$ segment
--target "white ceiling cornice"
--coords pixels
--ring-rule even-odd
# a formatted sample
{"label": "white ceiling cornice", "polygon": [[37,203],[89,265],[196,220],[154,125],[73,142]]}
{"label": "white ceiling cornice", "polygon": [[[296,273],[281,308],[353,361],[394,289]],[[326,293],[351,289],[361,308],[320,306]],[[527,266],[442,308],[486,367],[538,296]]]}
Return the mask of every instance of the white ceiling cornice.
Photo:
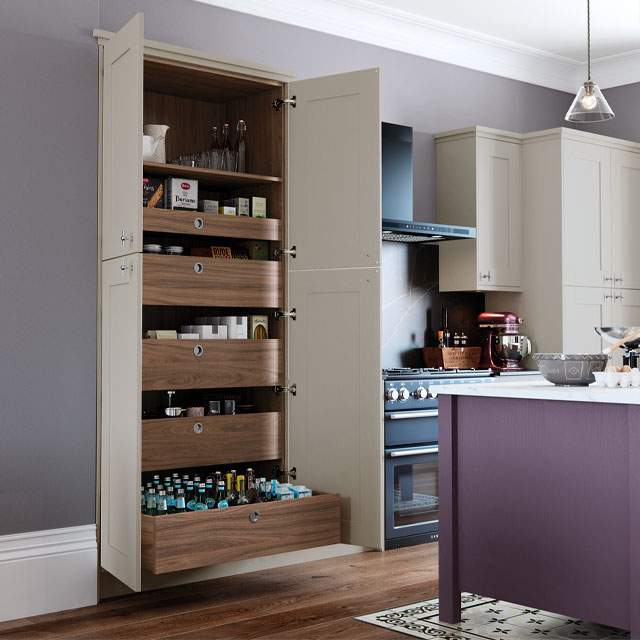
{"label": "white ceiling cornice", "polygon": [[[268,0],[195,0],[203,3],[399,51],[570,93],[574,93],[586,78],[586,63],[462,28],[363,0]],[[640,50],[592,60],[592,77],[602,89],[640,81]]]}

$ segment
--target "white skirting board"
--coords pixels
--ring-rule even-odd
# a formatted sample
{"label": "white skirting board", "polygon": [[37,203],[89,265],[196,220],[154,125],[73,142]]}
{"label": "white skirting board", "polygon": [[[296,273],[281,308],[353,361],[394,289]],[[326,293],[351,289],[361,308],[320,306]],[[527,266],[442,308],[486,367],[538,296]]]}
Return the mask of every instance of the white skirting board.
{"label": "white skirting board", "polygon": [[97,569],[98,565],[96,531],[96,524],[0,536],[0,621],[4,621],[90,605],[97,604]]}

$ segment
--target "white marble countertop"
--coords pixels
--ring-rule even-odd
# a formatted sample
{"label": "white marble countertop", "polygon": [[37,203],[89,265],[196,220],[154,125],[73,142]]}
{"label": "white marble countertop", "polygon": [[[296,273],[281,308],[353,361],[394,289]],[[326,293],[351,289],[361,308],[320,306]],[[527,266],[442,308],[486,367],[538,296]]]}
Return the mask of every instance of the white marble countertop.
{"label": "white marble countertop", "polygon": [[571,387],[557,386],[546,381],[536,382],[522,382],[512,381],[487,384],[465,384],[439,385],[433,388],[440,395],[458,395],[482,397],[528,399],[625,404],[640,404],[640,388],[609,388],[592,385],[585,387]]}

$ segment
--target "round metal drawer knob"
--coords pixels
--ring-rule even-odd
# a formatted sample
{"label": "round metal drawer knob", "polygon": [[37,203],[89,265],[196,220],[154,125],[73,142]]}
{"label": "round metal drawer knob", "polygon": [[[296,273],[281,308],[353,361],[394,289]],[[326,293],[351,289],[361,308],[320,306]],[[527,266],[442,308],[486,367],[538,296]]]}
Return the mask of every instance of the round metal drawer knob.
{"label": "round metal drawer knob", "polygon": [[252,511],[249,516],[250,522],[253,523],[257,523],[260,517],[260,516],[259,512],[255,511]]}
{"label": "round metal drawer knob", "polygon": [[203,228],[204,224],[202,218],[198,217],[196,217],[193,222],[195,229],[200,230]]}
{"label": "round metal drawer knob", "polygon": [[204,351],[202,346],[200,344],[196,344],[198,345],[195,345],[193,351],[195,356],[198,357],[202,356]]}
{"label": "round metal drawer knob", "polygon": [[203,427],[202,423],[195,423],[193,427],[193,430],[196,435],[198,435],[202,433],[203,431]]}
{"label": "round metal drawer knob", "polygon": [[204,269],[203,265],[199,262],[196,262],[193,268],[195,273],[198,274],[202,273]]}

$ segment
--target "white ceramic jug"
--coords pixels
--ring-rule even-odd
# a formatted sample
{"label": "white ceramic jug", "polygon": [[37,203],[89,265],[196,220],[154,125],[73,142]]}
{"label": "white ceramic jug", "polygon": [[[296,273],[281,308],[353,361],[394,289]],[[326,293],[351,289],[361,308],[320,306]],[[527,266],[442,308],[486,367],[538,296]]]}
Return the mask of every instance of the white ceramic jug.
{"label": "white ceramic jug", "polygon": [[151,162],[166,163],[166,155],[165,142],[166,134],[169,129],[168,125],[149,124],[143,126],[143,160]]}

